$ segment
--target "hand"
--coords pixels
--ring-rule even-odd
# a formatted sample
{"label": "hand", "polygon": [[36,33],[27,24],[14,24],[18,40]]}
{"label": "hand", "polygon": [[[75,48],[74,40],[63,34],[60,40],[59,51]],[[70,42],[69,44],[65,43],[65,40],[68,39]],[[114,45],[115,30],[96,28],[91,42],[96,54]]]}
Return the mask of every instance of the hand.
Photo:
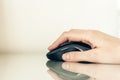
{"label": "hand", "polygon": [[51,50],[55,48],[61,44],[66,41],[72,41],[83,42],[90,45],[92,48],[91,50],[85,51],[84,52],[76,51],[70,52],[63,54],[62,58],[64,59],[62,60],[69,61],[77,62],[80,61],[85,61],[99,63],[115,63],[119,64],[120,62],[120,39],[109,35],[99,31],[93,30],[82,30],[74,29],[67,32],[64,32],[48,49]]}

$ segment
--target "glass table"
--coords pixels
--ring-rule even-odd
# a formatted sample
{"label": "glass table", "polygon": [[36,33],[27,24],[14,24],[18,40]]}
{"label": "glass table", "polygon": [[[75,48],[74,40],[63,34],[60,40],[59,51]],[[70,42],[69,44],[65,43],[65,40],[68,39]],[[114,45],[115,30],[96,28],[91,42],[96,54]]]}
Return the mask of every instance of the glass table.
{"label": "glass table", "polygon": [[22,52],[4,53],[0,53],[0,80],[120,80],[120,65],[106,64],[99,64],[85,63],[81,63],[63,62],[49,61],[46,57],[46,51],[42,51],[44,52]]}

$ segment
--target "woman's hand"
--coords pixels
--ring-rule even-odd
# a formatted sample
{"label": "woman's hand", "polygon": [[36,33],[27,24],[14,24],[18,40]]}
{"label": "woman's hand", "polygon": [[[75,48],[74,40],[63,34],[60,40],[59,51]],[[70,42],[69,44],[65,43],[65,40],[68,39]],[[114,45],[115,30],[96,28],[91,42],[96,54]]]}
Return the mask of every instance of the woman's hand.
{"label": "woman's hand", "polygon": [[48,49],[51,50],[55,48],[61,44],[66,41],[72,41],[83,42],[90,45],[93,48],[90,50],[82,52],[76,51],[70,52],[63,54],[62,58],[66,61],[72,61],[76,62],[81,61],[86,61],[98,63],[120,63],[120,39],[109,35],[99,31],[93,30],[84,30],[74,29],[63,33]]}

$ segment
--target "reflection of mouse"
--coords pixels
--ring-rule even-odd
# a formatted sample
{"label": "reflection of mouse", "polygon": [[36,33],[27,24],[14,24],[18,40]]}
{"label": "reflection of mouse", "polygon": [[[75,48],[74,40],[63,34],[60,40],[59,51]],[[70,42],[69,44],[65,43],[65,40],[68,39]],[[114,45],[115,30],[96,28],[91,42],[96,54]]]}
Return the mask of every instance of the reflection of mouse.
{"label": "reflection of mouse", "polygon": [[47,67],[56,74],[58,74],[56,75],[62,79],[59,80],[90,80],[90,76],[86,74],[82,73],[77,73],[68,71],[62,68],[62,66],[63,62],[52,61],[48,61],[46,64]]}
{"label": "reflection of mouse", "polygon": [[49,52],[47,54],[48,59],[58,61],[63,61],[62,56],[64,53],[74,51],[85,51],[90,49],[92,48],[88,45],[80,42],[66,42],[62,44],[56,48]]}

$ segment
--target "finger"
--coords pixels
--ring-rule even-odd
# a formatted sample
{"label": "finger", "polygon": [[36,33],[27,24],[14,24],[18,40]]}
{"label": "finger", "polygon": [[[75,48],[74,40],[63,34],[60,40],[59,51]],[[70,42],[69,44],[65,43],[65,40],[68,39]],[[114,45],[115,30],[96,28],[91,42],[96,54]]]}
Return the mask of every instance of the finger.
{"label": "finger", "polygon": [[100,60],[99,59],[100,56],[98,54],[98,50],[96,49],[91,49],[93,50],[83,51],[84,52],[76,51],[70,52],[63,54],[62,58],[63,58],[64,61],[79,62],[82,61],[86,61],[90,62],[99,63]]}
{"label": "finger", "polygon": [[64,32],[52,45],[47,48],[50,50],[51,50],[55,48],[64,42],[68,40],[68,36],[67,32]]}
{"label": "finger", "polygon": [[91,34],[92,36],[92,31],[86,30],[71,30],[67,32],[64,32],[52,45],[47,49],[51,50],[55,48],[59,45],[66,41],[72,41],[83,42],[92,46],[93,47],[94,46],[91,36],[92,38]]}

